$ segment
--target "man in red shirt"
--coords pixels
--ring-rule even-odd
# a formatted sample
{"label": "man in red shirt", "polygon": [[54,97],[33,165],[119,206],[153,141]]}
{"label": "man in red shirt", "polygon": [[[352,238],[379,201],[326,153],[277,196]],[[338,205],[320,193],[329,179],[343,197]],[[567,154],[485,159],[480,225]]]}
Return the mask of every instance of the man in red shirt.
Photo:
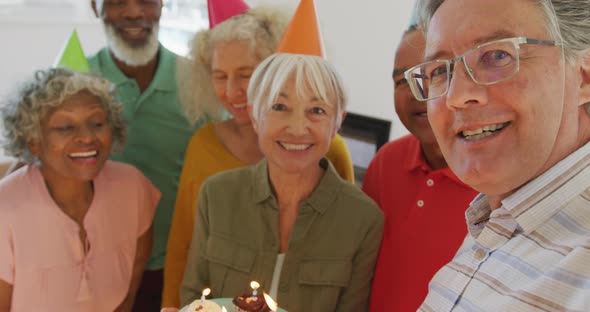
{"label": "man in red shirt", "polygon": [[427,294],[429,281],[440,268],[450,261],[466,236],[467,231],[464,212],[477,193],[459,180],[447,166],[427,119],[426,103],[415,100],[403,74],[405,70],[421,62],[423,57],[425,41],[422,31],[413,26],[404,34],[395,56],[393,76],[395,88],[395,109],[401,121],[411,134],[386,144],[379,151],[372,161],[364,178],[363,190],[378,203],[385,215],[385,226],[381,249],[376,268],[371,297],[370,311],[416,311]]}

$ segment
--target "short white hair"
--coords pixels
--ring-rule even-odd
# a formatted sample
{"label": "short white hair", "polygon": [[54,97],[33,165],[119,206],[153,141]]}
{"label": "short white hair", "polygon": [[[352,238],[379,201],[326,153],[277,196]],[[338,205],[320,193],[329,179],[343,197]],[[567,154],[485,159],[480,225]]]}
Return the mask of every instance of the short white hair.
{"label": "short white hair", "polygon": [[342,122],[343,113],[346,112],[347,100],[342,81],[335,68],[327,61],[321,57],[308,55],[285,53],[275,53],[258,65],[251,78],[248,89],[248,105],[252,105],[254,122],[258,121],[264,112],[268,111],[278,98],[281,91],[290,79],[294,79],[297,96],[303,96],[307,94],[313,94],[328,105],[336,108],[336,125],[338,129]]}

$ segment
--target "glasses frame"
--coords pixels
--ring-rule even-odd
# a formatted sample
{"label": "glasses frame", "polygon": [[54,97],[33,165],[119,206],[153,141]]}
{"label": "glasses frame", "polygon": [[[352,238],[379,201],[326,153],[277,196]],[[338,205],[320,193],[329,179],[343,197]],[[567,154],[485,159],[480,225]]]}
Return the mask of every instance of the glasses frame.
{"label": "glasses frame", "polygon": [[[466,71],[473,82],[480,85],[490,85],[511,79],[518,74],[520,65],[520,44],[535,44],[549,46],[560,46],[563,44],[556,41],[542,40],[523,37],[515,37],[491,41],[483,44],[478,45],[468,50],[461,55],[447,60],[433,60],[419,64],[410,68],[404,72],[404,76],[409,85],[413,95],[418,101],[427,101],[439,98],[445,96],[448,92],[450,84],[455,68],[454,66],[451,72],[451,66],[461,61],[463,64]],[[472,68],[471,70],[464,59],[474,51],[492,44],[501,43],[503,42],[510,42],[514,45],[516,53],[516,68],[513,74],[495,81],[487,82],[480,82],[475,78]],[[447,76],[446,88],[441,94],[431,98],[421,98],[421,92],[418,85],[411,76],[413,71],[418,68],[433,63],[440,63],[445,64],[448,75]]]}

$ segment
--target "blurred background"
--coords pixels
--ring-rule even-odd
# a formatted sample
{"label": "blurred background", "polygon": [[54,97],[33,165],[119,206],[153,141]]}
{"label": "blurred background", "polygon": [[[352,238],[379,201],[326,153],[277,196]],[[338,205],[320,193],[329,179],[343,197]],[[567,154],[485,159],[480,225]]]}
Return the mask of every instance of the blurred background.
{"label": "blurred background", "polygon": [[[404,29],[408,26],[413,5],[413,0],[384,1],[380,0],[315,0],[328,58],[339,70],[347,87],[350,101],[349,108],[351,125],[345,125],[351,129],[344,129],[355,163],[359,168],[366,167],[383,135],[374,131],[387,132],[386,140],[392,140],[408,132],[396,118],[393,103],[393,88],[391,76],[394,51]],[[91,10],[90,0],[0,0],[0,92],[0,97],[4,97],[15,88],[16,84],[37,69],[51,66],[74,27],[78,32],[82,45],[87,55],[93,54],[106,44],[100,23]],[[208,26],[206,0],[164,0],[164,5],[160,35],[161,42],[168,48],[181,55],[187,55],[189,40],[195,32]],[[298,4],[298,0],[245,0],[251,7],[263,3],[288,6],[293,11]],[[380,140],[372,140],[371,136],[381,136]],[[376,130],[371,128],[372,124],[377,125]],[[3,157],[0,149],[0,160]]]}

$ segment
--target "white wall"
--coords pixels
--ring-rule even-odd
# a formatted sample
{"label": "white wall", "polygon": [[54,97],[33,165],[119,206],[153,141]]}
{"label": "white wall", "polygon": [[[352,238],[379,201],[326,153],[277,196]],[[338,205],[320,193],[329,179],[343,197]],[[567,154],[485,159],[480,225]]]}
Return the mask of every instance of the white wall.
{"label": "white wall", "polygon": [[[87,8],[76,5],[65,7],[57,5],[52,6],[52,0],[45,0],[44,6],[35,10],[9,9],[0,7],[0,97],[4,97],[15,89],[16,84],[32,74],[34,70],[51,66],[70,34],[74,25],[77,29],[81,42],[87,53],[96,51],[105,43],[99,23],[90,18],[90,12]],[[0,162],[7,161],[0,148]],[[77,0],[78,3],[87,2],[82,0]]]}
{"label": "white wall", "polygon": [[[350,105],[349,110],[352,112],[382,119],[393,120],[391,138],[398,137],[407,132],[395,116],[393,104],[393,89],[391,77],[393,54],[402,32],[407,26],[413,4],[413,0],[396,0],[392,1],[376,0],[316,0],[316,4],[325,42],[328,57],[340,71],[349,90]],[[104,45],[104,39],[100,25],[91,13],[87,0],[75,0],[68,6],[53,4],[38,10],[24,10],[8,11],[0,9],[0,41],[2,45],[0,57],[0,96],[4,96],[14,85],[36,69],[50,66],[69,35],[73,26],[77,28],[82,44],[87,54],[93,53]],[[282,1],[293,7],[297,4],[298,0],[251,0],[250,3],[263,2],[277,2]],[[60,0],[46,0],[49,5],[52,1],[59,2]]]}
{"label": "white wall", "polygon": [[50,67],[54,62],[57,55],[70,35],[71,31],[75,27],[79,35],[83,47],[86,53],[93,53],[103,46],[105,41],[100,24],[92,17],[89,8],[83,7],[59,7],[52,9],[50,5],[36,9],[17,9],[9,11],[0,11],[0,41],[2,45],[0,57],[0,97],[13,90],[15,85],[30,75],[37,69]]}
{"label": "white wall", "polygon": [[392,120],[392,130],[390,138],[396,138],[408,132],[396,117],[393,102],[393,85],[391,76],[393,67],[393,58],[396,46],[402,33],[408,25],[413,4],[412,0],[397,0],[393,1],[373,0],[356,1],[330,0],[316,0],[317,9],[325,40],[328,57],[340,71],[349,90],[350,104],[350,111],[356,113],[382,119]]}

